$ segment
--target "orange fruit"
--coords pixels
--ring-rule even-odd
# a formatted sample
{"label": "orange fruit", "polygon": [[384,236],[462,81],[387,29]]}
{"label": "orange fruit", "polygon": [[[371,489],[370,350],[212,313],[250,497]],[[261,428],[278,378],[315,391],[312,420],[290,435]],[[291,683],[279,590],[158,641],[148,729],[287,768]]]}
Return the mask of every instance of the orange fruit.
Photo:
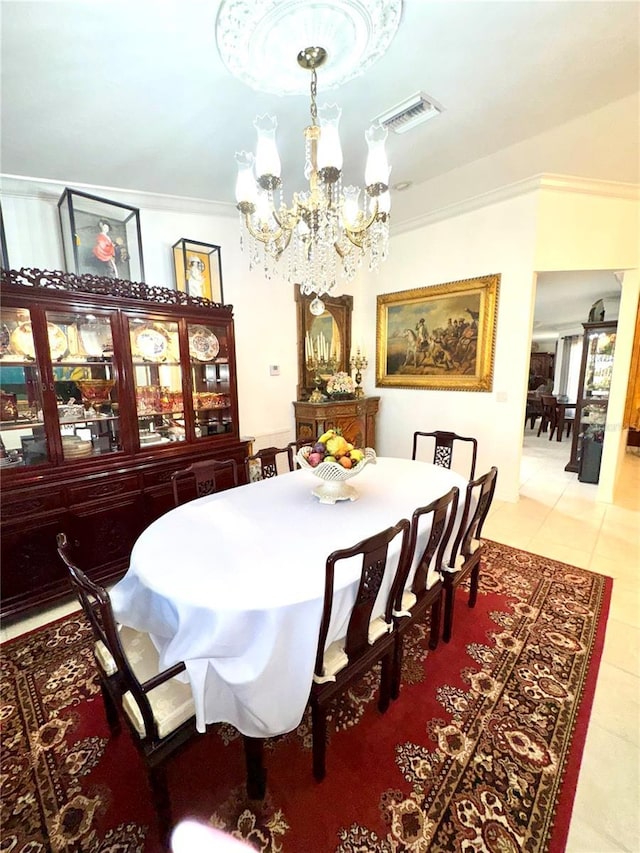
{"label": "orange fruit", "polygon": [[339,462],[339,464],[348,469],[352,468],[352,461],[349,456],[344,456],[340,457]]}

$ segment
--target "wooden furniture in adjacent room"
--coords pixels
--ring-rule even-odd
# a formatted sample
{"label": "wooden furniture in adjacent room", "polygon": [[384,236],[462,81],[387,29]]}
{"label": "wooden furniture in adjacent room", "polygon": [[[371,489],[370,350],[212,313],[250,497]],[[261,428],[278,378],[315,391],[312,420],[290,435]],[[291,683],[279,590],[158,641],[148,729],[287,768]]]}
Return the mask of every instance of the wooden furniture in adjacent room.
{"label": "wooden furniture in adjacent room", "polygon": [[531,352],[530,357],[530,362],[529,371],[530,377],[535,377],[534,387],[530,387],[529,390],[535,391],[538,385],[545,380],[554,379],[554,374],[555,354],[547,352]]}
{"label": "wooden furniture in adjacent room", "polygon": [[233,309],[172,290],[119,280],[28,269],[2,273],[0,336],[0,387],[4,396],[15,398],[15,417],[0,420],[2,487],[2,617],[12,616],[70,595],[69,580],[56,552],[56,533],[63,529],[78,546],[79,559],[92,581],[107,582],[125,572],[133,543],[144,528],[174,505],[171,476],[177,470],[204,459],[234,459],[243,473],[250,446],[239,437]]}
{"label": "wooden furniture in adjacent room", "polygon": [[364,397],[352,400],[330,401],[318,403],[294,401],[296,435],[298,439],[315,439],[330,428],[340,428],[345,438],[356,447],[371,447],[375,449],[376,419],[380,397]]}
{"label": "wooden furniture in adjacent room", "polygon": [[581,365],[570,459],[565,467],[566,471],[578,472],[580,482],[598,483],[614,356],[617,326],[617,322],[608,322],[583,324],[584,336]]}

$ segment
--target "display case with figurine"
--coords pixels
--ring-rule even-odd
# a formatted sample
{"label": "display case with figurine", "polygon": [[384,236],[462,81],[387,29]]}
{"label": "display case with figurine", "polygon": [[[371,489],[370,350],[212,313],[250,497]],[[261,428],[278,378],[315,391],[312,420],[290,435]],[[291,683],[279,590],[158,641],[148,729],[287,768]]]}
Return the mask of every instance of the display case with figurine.
{"label": "display case with figurine", "polygon": [[110,279],[28,270],[3,272],[0,317],[0,466],[2,470],[2,615],[9,616],[56,599],[68,592],[68,581],[56,551],[55,534],[63,530],[80,544],[80,561],[91,577],[102,582],[117,577],[127,566],[131,548],[142,529],[172,506],[171,473],[203,458],[234,458],[241,468],[249,447],[239,436],[233,316],[231,308],[170,289]]}
{"label": "display case with figurine", "polygon": [[599,482],[599,476],[613,366],[617,326],[617,322],[583,323],[584,334],[581,366],[570,460],[564,470],[578,473],[579,480],[583,482],[595,483]]}

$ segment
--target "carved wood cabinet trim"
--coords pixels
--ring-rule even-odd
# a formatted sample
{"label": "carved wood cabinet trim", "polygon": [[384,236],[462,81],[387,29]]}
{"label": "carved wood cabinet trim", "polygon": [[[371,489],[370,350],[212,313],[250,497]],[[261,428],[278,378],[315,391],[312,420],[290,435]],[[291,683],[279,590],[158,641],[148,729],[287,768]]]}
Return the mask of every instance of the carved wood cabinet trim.
{"label": "carved wood cabinet trim", "polygon": [[[2,466],[2,561],[0,614],[6,619],[69,596],[69,580],[56,552],[55,534],[63,530],[80,544],[79,563],[92,578],[103,583],[118,578],[126,570],[132,546],[143,529],[173,506],[170,473],[206,458],[235,459],[241,472],[250,445],[239,436],[233,309],[166,288],[111,279],[29,269],[1,271],[0,384],[11,384],[20,370],[40,383],[39,397],[24,379],[22,401],[15,388],[4,391],[0,435],[16,448],[26,433],[33,433],[29,447],[39,444],[35,459],[21,456]],[[61,366],[71,371],[84,364],[92,380],[102,362],[108,364],[117,392],[104,420],[118,421],[118,432],[105,436],[97,429],[80,440],[90,441],[91,454],[80,458],[69,452],[63,440],[67,424],[59,396]],[[161,344],[161,329],[171,327],[178,345],[164,375],[180,376],[174,423],[184,422],[184,433],[175,440],[144,444],[138,375],[158,375],[159,402],[151,418],[171,409],[173,399],[164,399],[162,369],[148,366],[133,353],[136,321],[152,330]],[[82,348],[72,349],[70,330],[75,322],[76,346],[86,318],[95,314],[111,332],[109,356],[101,357],[104,350],[75,358],[56,352],[50,329],[67,337],[68,353],[83,353]],[[101,419],[86,408],[78,416],[82,428]],[[204,350],[192,350],[192,336],[197,333]],[[61,327],[55,324],[76,316],[82,319]],[[215,350],[212,332],[218,332],[219,350]],[[1,446],[4,463],[9,462],[4,442]],[[21,401],[19,412],[12,400]]]}
{"label": "carved wood cabinet trim", "polygon": [[380,397],[365,397],[359,399],[318,403],[295,401],[294,405],[297,438],[312,438],[317,437],[328,429],[339,426],[348,441],[359,447],[371,447],[375,449],[376,433],[376,420]]}

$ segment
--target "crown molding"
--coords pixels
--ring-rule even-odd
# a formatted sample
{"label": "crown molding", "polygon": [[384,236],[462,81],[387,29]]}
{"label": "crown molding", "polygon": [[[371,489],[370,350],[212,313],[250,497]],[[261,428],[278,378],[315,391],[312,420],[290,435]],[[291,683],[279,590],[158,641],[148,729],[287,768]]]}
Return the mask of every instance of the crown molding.
{"label": "crown molding", "polygon": [[0,194],[10,197],[33,199],[57,204],[64,189],[68,187],[97,195],[105,194],[109,200],[120,201],[132,206],[140,208],[174,212],[230,217],[237,217],[237,211],[234,204],[195,198],[170,195],[141,191],[79,183],[67,183],[49,179],[0,174]]}
{"label": "crown molding", "polygon": [[392,234],[396,235],[447,219],[477,210],[483,207],[509,200],[528,193],[539,191],[551,191],[577,193],[593,196],[600,196],[635,201],[640,200],[640,184],[617,182],[583,178],[549,173],[536,175],[526,179],[502,186],[442,207],[392,225]]}
{"label": "crown molding", "polygon": [[[557,174],[539,174],[436,209],[412,218],[395,223],[392,216],[391,232],[394,236],[529,193],[540,191],[566,192],[636,201],[640,200],[640,185],[636,184],[589,179]],[[9,197],[33,199],[57,204],[64,189],[68,187],[98,195],[105,193],[107,198],[141,208],[165,211],[237,218],[236,206],[231,203],[118,188],[79,183],[71,184],[55,180],[14,175],[0,174],[0,193]]]}

